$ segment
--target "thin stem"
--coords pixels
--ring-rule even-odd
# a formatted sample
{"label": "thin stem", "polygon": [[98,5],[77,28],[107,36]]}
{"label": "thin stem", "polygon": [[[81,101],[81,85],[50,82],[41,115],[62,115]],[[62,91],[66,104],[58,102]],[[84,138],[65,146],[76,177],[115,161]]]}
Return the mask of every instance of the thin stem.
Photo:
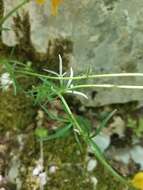
{"label": "thin stem", "polygon": [[72,90],[84,88],[90,88],[94,87],[99,88],[113,88],[128,89],[143,89],[143,86],[141,85],[139,86],[138,84],[137,86],[133,85],[123,85],[109,84],[86,84],[84,85],[76,85],[72,87],[69,88],[69,90]]}
{"label": "thin stem", "polygon": [[99,148],[96,144],[92,139],[88,139],[88,142],[92,149],[94,153],[97,158],[105,167],[114,177],[124,184],[129,185],[127,186],[131,186],[131,184],[119,174],[111,167],[105,159],[102,153]]}
{"label": "thin stem", "polygon": [[[40,138],[40,158],[42,167],[44,168],[44,153],[43,146],[43,142]],[[41,182],[40,180],[40,190],[44,190],[44,187],[42,183]]]}
{"label": "thin stem", "polygon": [[106,168],[113,176],[119,180],[124,184],[125,184],[129,185],[127,181],[128,180],[126,180],[121,176],[108,164],[100,150],[93,140],[91,138],[84,134],[85,133],[82,129],[74,116],[71,111],[66,101],[62,95],[60,94],[58,94],[67,111],[69,115],[73,121],[77,129],[79,130],[80,134],[83,138],[86,143],[88,143],[88,145],[90,145],[93,150],[94,153],[97,158]]}
{"label": "thin stem", "polygon": [[44,155],[43,146],[43,142],[40,138],[40,157],[42,167],[44,164]]}
{"label": "thin stem", "polygon": [[0,26],[14,13],[20,8],[24,5],[30,1],[28,0],[24,0],[23,2],[18,5],[13,9],[4,17],[0,20]]}
{"label": "thin stem", "polygon": [[143,73],[121,73],[105,74],[89,75],[84,75],[72,77],[57,77],[45,75],[41,74],[28,71],[24,70],[19,70],[15,71],[15,72],[28,75],[31,76],[37,77],[41,77],[53,80],[60,80],[58,79],[67,80],[71,79],[74,80],[89,79],[98,78],[105,78],[120,77],[143,77]]}
{"label": "thin stem", "polygon": [[69,115],[76,127],[80,134],[81,133],[82,133],[81,127],[80,126],[72,113],[66,101],[62,95],[60,94],[58,94],[58,95],[66,109],[66,111],[67,111]]}

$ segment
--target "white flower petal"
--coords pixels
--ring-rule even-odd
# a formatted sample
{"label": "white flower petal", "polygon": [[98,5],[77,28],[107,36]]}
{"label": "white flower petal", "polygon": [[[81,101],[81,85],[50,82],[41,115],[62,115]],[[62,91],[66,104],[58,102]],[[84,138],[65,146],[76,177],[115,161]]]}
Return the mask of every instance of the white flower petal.
{"label": "white flower petal", "polygon": [[73,79],[72,80],[74,73],[72,67],[70,69],[70,76],[71,80],[70,78],[66,86],[67,88],[70,87],[71,84]]}
{"label": "white flower petal", "polygon": [[69,93],[82,96],[87,99],[88,99],[88,96],[85,94],[81,92],[77,91],[67,90],[66,93]]}
{"label": "white flower petal", "polygon": [[70,77],[72,78],[74,73],[72,67],[70,69]]}
{"label": "white flower petal", "polygon": [[63,69],[62,65],[63,63],[62,62],[62,58],[60,54],[59,55],[59,75],[62,76]]}
{"label": "white flower petal", "polygon": [[61,75],[64,76],[68,73],[66,72],[65,72]]}
{"label": "white flower petal", "polygon": [[57,76],[59,76],[59,74],[51,70],[47,69],[42,69],[45,71],[49,73],[53,74]]}

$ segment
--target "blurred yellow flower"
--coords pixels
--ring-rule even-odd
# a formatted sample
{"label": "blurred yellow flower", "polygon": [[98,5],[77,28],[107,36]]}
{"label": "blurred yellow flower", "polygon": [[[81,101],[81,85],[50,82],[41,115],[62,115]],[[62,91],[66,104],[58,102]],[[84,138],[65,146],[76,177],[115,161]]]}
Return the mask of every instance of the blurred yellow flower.
{"label": "blurred yellow flower", "polygon": [[61,2],[62,4],[63,0],[52,0],[52,15],[55,15],[53,16],[57,15],[58,9],[58,8]]}
{"label": "blurred yellow flower", "polygon": [[134,177],[132,181],[133,186],[136,188],[140,190],[143,190],[143,172],[138,172],[140,173],[137,173]]}
{"label": "blurred yellow flower", "polygon": [[[52,15],[55,15],[53,16],[57,15],[58,9],[58,8],[61,2],[62,4],[63,0],[51,0],[51,9]],[[36,0],[36,3],[40,5],[42,5],[47,1],[45,0]]]}
{"label": "blurred yellow flower", "polygon": [[36,3],[40,5],[44,4],[45,2],[45,0],[36,0]]}

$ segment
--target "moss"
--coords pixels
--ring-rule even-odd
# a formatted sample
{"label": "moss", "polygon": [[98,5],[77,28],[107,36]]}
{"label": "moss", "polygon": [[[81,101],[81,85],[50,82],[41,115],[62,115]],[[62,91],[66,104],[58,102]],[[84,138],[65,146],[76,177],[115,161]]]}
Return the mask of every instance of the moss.
{"label": "moss", "polygon": [[135,61],[130,61],[123,63],[121,66],[121,68],[123,71],[129,73],[127,72],[134,73],[132,72],[137,72],[137,66]]}
{"label": "moss", "polygon": [[[44,143],[44,161],[45,169],[48,175],[49,179],[47,185],[45,186],[45,190],[51,189],[54,190],[68,190],[72,189],[79,190],[92,190],[93,186],[89,180],[89,177],[85,169],[85,163],[86,147],[83,143],[83,152],[81,153],[79,152],[79,148],[77,145],[73,136],[68,137],[70,138],[61,139],[53,141],[49,141],[46,143]],[[26,169],[26,170],[23,174],[21,171],[21,175],[23,179],[23,186],[22,190],[30,190],[31,186],[25,181],[28,181],[27,177],[27,172],[30,170],[32,173],[32,168],[34,168],[36,164],[36,160],[38,160],[40,155],[39,144],[40,143],[36,142],[32,132],[30,136],[29,136],[27,141],[23,152],[25,154],[21,154],[22,163]],[[49,168],[52,164],[58,167],[58,169],[55,174],[49,174],[48,172]],[[32,179],[28,182],[32,185],[31,181],[33,181],[33,179]],[[30,152],[30,157],[28,156],[29,154]]]}
{"label": "moss", "polygon": [[69,166],[71,167],[65,167],[58,171],[55,177],[52,177],[52,181],[48,184],[46,190],[48,190],[50,186],[50,189],[57,190],[61,189],[62,190],[73,190],[71,189],[80,190],[93,190],[93,185],[92,185],[82,169],[83,168],[78,167],[74,165]]}
{"label": "moss", "polygon": [[[117,190],[123,190],[128,189],[124,185],[117,181],[99,164],[93,173],[88,173],[86,169],[87,165],[86,159],[87,153],[86,151],[87,149],[86,145],[83,142],[83,152],[79,153],[79,148],[75,141],[74,136],[69,137],[61,140],[62,139],[51,141],[46,142],[48,143],[44,143],[44,167],[49,179],[46,186],[45,185],[45,190],[74,190],[72,189],[79,190],[94,190],[95,188],[91,181],[91,176],[95,176],[98,180],[97,190],[110,190],[108,189]],[[22,190],[30,190],[33,186],[33,182],[36,182],[35,178],[32,178],[31,175],[32,171],[36,164],[36,160],[38,160],[40,155],[39,144],[40,143],[36,142],[32,132],[27,138],[27,143],[26,141],[25,147],[21,156],[22,163],[25,168],[25,172],[21,172],[22,180]],[[49,174],[49,168],[53,165],[58,167],[57,171],[53,174]],[[37,186],[37,183],[34,184]]]}
{"label": "moss", "polygon": [[17,37],[19,44],[15,46],[13,54],[18,60],[19,56],[22,60],[34,61],[35,55],[34,48],[32,46],[30,35],[30,28],[29,17],[28,13],[25,13],[25,14],[22,19],[21,16],[17,14],[18,15],[13,18],[14,22],[14,25],[15,33]]}
{"label": "moss", "polygon": [[123,184],[122,184],[118,181],[116,181],[112,175],[107,172],[105,168],[99,164],[96,170],[95,176],[97,177],[98,181],[97,190],[110,190],[108,189],[115,190],[128,190],[128,188]]}
{"label": "moss", "polygon": [[104,0],[105,5],[107,5],[107,6],[119,1],[120,0]]}
{"label": "moss", "polygon": [[2,18],[3,12],[3,4],[2,0],[0,0],[0,20]]}
{"label": "moss", "polygon": [[108,11],[113,11],[115,7],[115,3],[119,2],[119,0],[103,0],[104,3],[107,8]]}
{"label": "moss", "polygon": [[30,124],[32,121],[33,116],[34,112],[32,106],[31,101],[22,93],[16,96],[13,94],[13,90],[11,90],[7,92],[0,92],[0,129],[0,133],[5,132],[8,130],[19,129],[26,128],[28,124]]}
{"label": "moss", "polygon": [[137,138],[141,138],[143,134],[143,121],[142,117],[134,118],[130,116],[132,115],[128,115],[127,120],[127,127],[131,129],[133,134],[133,136],[135,136]]}
{"label": "moss", "polygon": [[[4,58],[9,59],[17,60],[25,63],[28,61],[32,61],[35,69],[40,70],[42,71],[43,67],[49,66],[51,68],[56,70],[58,67],[59,60],[58,59],[58,54],[62,54],[61,55],[63,59],[64,66],[67,68],[68,64],[68,59],[67,55],[72,51],[72,44],[69,40],[63,39],[56,39],[52,41],[54,42],[49,42],[49,47],[46,55],[37,54],[32,46],[30,38],[30,32],[29,15],[27,13],[22,20],[18,14],[15,18],[14,16],[15,26],[15,32],[19,41],[19,45],[18,45],[14,47],[8,47],[3,44],[1,38],[0,41],[0,59]],[[26,96],[22,93],[17,96],[14,96],[12,90],[9,91],[4,93],[0,92],[0,96],[1,100],[0,105],[0,130],[1,132],[8,129],[13,128],[22,128],[29,124],[32,120],[32,119],[34,112],[31,100],[28,100]],[[21,85],[24,89],[29,87],[30,86],[34,83],[34,80],[30,78],[30,80],[28,79],[23,79],[20,81]],[[2,0],[0,0],[0,10],[3,10],[3,5]],[[0,17],[2,17],[3,11],[0,12]],[[47,63],[47,59],[48,61],[48,66]]]}

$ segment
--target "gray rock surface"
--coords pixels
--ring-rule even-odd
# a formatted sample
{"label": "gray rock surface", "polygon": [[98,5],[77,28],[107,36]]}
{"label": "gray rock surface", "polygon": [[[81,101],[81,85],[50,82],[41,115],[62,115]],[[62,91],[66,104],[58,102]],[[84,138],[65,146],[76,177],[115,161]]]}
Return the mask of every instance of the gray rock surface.
{"label": "gray rock surface", "polygon": [[[77,1],[66,0],[60,5],[58,15],[55,17],[51,15],[50,8],[50,0],[47,0],[45,4],[41,6],[36,5],[33,0],[20,11],[19,10],[22,19],[24,16],[25,12],[28,12],[30,25],[30,34],[31,42],[36,52],[44,54],[48,51],[52,51],[55,45],[54,41],[57,39],[68,39],[73,45],[73,49],[69,52],[67,54],[70,64],[77,73],[85,73],[90,68],[92,72],[97,74],[102,73],[138,72],[143,72],[143,15],[143,1],[139,0],[75,0]],[[143,99],[142,94],[142,90],[100,89],[93,89],[98,92],[95,98],[91,98],[84,103],[91,106],[98,106],[113,103],[126,102],[138,100],[141,103]],[[13,19],[11,18],[3,25],[12,29],[9,31],[4,31],[2,34],[2,41],[9,46],[13,46],[20,42],[15,33]],[[143,78],[131,77],[129,78],[125,78],[94,80],[93,83],[109,83],[141,85],[143,84]],[[13,7],[17,4],[18,0],[4,0],[4,15]],[[91,97],[92,90],[86,93]]]}

